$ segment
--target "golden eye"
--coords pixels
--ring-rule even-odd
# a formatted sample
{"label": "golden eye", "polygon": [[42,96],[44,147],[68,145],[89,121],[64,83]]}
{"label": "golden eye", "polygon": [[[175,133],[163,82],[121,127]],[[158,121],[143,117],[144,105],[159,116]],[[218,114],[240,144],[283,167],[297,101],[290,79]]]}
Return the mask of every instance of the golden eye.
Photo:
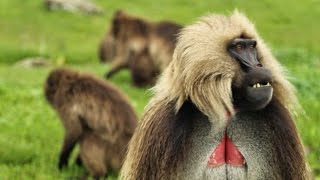
{"label": "golden eye", "polygon": [[243,46],[238,44],[237,46],[236,44],[236,51],[238,51],[238,52],[243,50]]}
{"label": "golden eye", "polygon": [[252,49],[255,48],[255,45],[250,45],[251,50]]}

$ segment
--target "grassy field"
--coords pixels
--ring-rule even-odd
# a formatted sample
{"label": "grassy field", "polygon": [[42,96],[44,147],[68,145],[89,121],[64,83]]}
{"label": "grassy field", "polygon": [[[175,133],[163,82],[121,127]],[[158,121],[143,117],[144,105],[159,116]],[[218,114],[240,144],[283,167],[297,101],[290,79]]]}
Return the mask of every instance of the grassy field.
{"label": "grassy field", "polygon": [[[320,25],[317,21],[320,17],[320,0],[292,1],[287,0],[281,1],[263,0],[250,2],[243,0],[236,1],[232,0],[221,1],[215,0],[208,1],[190,0],[181,1],[173,0],[148,1],[149,0],[121,1],[117,0],[99,1],[94,1],[106,10],[103,16],[88,16],[63,12],[47,12],[43,8],[40,0],[23,1],[19,0],[0,0],[0,179],[64,179],[82,174],[84,170],[72,165],[61,173],[57,169],[57,159],[63,135],[63,130],[57,116],[44,100],[42,89],[44,80],[49,70],[53,68],[29,69],[15,66],[14,63],[22,58],[30,56],[44,56],[50,58],[54,65],[60,59],[65,59],[65,64],[70,67],[102,76],[108,67],[98,63],[97,52],[97,46],[108,26],[112,13],[117,9],[124,9],[133,14],[147,17],[152,20],[171,19],[183,24],[189,24],[193,22],[200,16],[212,12],[229,12],[236,8],[246,13],[256,24],[261,35],[268,43],[279,60],[289,71],[293,78],[291,80],[297,88],[298,96],[305,113],[298,116],[296,123],[304,143],[308,150],[308,160],[316,176],[320,179],[320,88],[319,84],[320,70],[320,39],[319,35]],[[146,89],[138,89],[131,86],[128,72],[124,71],[114,77],[112,81],[128,94],[139,115],[141,115],[150,95]],[[113,175],[110,179],[115,179],[117,175]]]}

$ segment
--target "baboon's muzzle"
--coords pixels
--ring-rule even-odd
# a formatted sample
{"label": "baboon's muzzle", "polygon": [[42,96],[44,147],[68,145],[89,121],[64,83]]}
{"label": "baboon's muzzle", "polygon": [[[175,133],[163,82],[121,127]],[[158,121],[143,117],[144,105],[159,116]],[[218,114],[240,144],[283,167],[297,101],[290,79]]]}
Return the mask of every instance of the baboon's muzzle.
{"label": "baboon's muzzle", "polygon": [[252,108],[255,109],[260,109],[266,106],[270,101],[272,97],[273,88],[272,88],[271,84],[272,80],[272,76],[271,71],[263,67],[253,67],[255,68],[250,68],[248,72],[245,76],[245,89],[248,102],[249,103],[256,106]]}
{"label": "baboon's muzzle", "polygon": [[260,66],[252,67],[248,68],[244,76],[243,81],[240,87],[234,87],[233,90],[233,95],[235,106],[240,110],[258,110],[263,108],[269,103],[272,98],[273,91],[272,84],[272,75],[270,70],[259,65]]}

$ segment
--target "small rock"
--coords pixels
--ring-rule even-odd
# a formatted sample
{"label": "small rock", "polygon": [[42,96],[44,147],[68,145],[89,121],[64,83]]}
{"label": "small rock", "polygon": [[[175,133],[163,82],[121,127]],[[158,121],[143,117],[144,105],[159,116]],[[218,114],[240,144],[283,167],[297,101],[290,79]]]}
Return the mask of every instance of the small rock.
{"label": "small rock", "polygon": [[85,14],[102,14],[103,12],[102,8],[100,7],[99,7],[89,0],[44,0],[43,2],[46,9],[53,11],[56,10],[63,10],[71,12],[79,12]]}
{"label": "small rock", "polygon": [[19,61],[14,65],[27,68],[42,67],[47,67],[51,65],[51,64],[47,58],[41,57],[27,57],[29,58],[25,58]]}

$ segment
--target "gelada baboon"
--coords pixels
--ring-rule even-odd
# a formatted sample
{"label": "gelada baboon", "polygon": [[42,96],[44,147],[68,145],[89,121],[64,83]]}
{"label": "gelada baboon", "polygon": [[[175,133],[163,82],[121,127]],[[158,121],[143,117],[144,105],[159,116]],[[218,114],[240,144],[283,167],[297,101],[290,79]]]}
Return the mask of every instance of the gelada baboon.
{"label": "gelada baboon", "polygon": [[142,121],[137,128],[129,144],[128,153],[121,172],[121,178],[126,180],[167,179],[266,179],[307,179],[307,167],[301,143],[294,124],[292,115],[296,101],[293,88],[284,75],[282,68],[258,34],[253,24],[242,14],[236,11],[231,16],[218,15],[209,15],[194,24],[184,28],[178,38],[172,61],[168,67],[163,73],[154,89],[155,94],[146,109]]}
{"label": "gelada baboon", "polygon": [[68,164],[68,159],[75,145],[78,143],[80,144],[80,156],[77,163],[83,163],[93,177],[99,177],[106,176],[109,169],[119,170],[122,164],[127,145],[131,137],[136,126],[137,118],[135,113],[128,100],[117,88],[110,84],[94,77],[88,74],[84,74],[68,69],[59,68],[51,72],[48,77],[45,84],[45,95],[47,100],[58,113],[61,119],[65,129],[65,135],[63,145],[60,153],[58,165],[59,169],[61,169]]}
{"label": "gelada baboon", "polygon": [[[123,68],[129,68],[133,77],[134,84],[139,86],[153,83],[158,74],[164,70],[172,59],[173,50],[175,45],[177,35],[182,26],[172,22],[167,21],[155,22],[150,22],[144,19],[130,15],[122,11],[117,11],[112,19],[112,22],[110,30],[106,35],[100,45],[99,53],[101,62],[107,62],[113,59],[111,66],[111,70],[105,75],[108,79]],[[142,56],[143,60],[138,59]],[[135,67],[139,65],[139,68]]]}

